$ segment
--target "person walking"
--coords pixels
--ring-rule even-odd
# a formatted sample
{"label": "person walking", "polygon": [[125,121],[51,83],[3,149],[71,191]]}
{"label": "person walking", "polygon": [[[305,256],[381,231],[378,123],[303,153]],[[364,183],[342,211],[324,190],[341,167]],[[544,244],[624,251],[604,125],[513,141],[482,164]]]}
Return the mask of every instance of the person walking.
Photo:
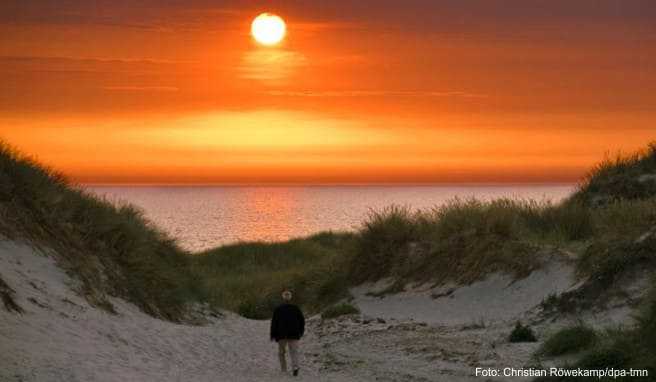
{"label": "person walking", "polygon": [[299,370],[299,366],[298,343],[304,334],[305,324],[305,319],[301,310],[299,307],[291,303],[293,293],[289,290],[283,290],[282,295],[283,303],[277,307],[274,311],[271,323],[270,337],[272,341],[276,341],[278,345],[278,353],[282,372],[287,372],[286,353],[288,350],[290,356],[293,376],[298,376]]}

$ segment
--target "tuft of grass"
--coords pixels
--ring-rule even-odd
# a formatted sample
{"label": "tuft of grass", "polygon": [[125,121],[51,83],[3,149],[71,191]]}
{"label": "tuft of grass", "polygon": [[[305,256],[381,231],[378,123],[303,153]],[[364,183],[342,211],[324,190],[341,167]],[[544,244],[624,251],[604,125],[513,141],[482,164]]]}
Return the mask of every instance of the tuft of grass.
{"label": "tuft of grass", "polygon": [[594,235],[597,242],[608,242],[614,240],[640,236],[650,229],[656,226],[656,193],[647,198],[638,200],[621,200],[598,207],[592,210]]}
{"label": "tuft of grass", "polygon": [[597,341],[597,335],[594,329],[582,324],[562,329],[552,335],[541,347],[539,353],[548,356],[558,356],[570,353],[575,353],[590,347]]}
{"label": "tuft of grass", "polygon": [[577,267],[580,274],[592,275],[594,279],[597,283],[606,287],[610,286],[626,272],[641,266],[653,266],[656,262],[656,234],[648,234],[648,236],[644,236],[642,240],[631,238],[613,239],[609,242],[603,239],[591,244],[583,253],[577,261]]}
{"label": "tuft of grass", "polygon": [[352,270],[352,277],[357,281],[376,280],[387,276],[391,274],[396,263],[401,262],[403,255],[407,250],[409,245],[420,237],[417,216],[407,207],[392,205],[380,211],[371,211],[359,234],[357,245],[357,255],[353,257]]}
{"label": "tuft of grass", "polygon": [[518,321],[510,334],[508,339],[510,343],[529,342],[536,342],[537,339],[532,329],[528,326],[523,325]]}
{"label": "tuft of grass", "polygon": [[321,317],[324,319],[329,319],[339,317],[345,315],[355,314],[359,314],[360,310],[356,307],[348,303],[340,303],[342,304],[335,305],[328,308],[322,312]]}

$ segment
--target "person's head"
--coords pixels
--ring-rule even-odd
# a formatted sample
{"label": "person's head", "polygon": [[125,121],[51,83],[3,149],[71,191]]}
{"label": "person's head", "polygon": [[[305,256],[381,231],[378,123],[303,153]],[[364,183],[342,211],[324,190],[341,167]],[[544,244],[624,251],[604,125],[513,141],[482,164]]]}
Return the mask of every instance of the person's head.
{"label": "person's head", "polygon": [[292,298],[292,293],[290,290],[286,289],[282,292],[282,299],[285,301],[290,301]]}

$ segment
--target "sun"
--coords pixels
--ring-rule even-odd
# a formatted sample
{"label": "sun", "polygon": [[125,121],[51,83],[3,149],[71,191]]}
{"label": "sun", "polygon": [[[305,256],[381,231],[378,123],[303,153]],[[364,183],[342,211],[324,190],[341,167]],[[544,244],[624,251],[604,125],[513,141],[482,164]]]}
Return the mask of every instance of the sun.
{"label": "sun", "polygon": [[276,45],[285,37],[286,31],[286,25],[283,19],[276,15],[268,13],[262,13],[254,19],[251,25],[251,33],[254,39],[261,44],[269,46]]}

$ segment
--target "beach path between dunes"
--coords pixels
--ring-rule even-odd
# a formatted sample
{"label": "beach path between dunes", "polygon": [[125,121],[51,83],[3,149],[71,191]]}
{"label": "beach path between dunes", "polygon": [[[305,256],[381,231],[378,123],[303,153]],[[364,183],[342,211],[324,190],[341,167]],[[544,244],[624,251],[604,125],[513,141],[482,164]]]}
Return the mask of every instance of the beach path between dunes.
{"label": "beach path between dunes", "polygon": [[[147,316],[135,306],[120,299],[110,299],[118,314],[111,314],[92,306],[75,292],[79,285],[60,268],[53,259],[26,245],[8,241],[0,241],[0,278],[12,291],[12,300],[24,311],[20,313],[0,306],[0,381],[236,381],[282,381],[294,378],[279,371],[277,345],[269,340],[269,322],[246,319],[225,311],[221,317],[207,316],[207,324],[199,326],[177,324]],[[353,290],[354,301],[364,313],[326,320],[316,316],[308,318],[306,334],[301,343],[302,368],[300,377],[293,380],[325,381],[473,381],[475,367],[522,366],[529,362],[538,343],[511,344],[506,340],[515,320],[545,297],[571,287],[571,270],[560,264],[516,282],[495,276],[448,293],[438,289],[409,291],[381,298],[367,295],[365,288]],[[513,305],[502,305],[506,301],[514,301]],[[498,303],[500,308],[491,310]]]}

